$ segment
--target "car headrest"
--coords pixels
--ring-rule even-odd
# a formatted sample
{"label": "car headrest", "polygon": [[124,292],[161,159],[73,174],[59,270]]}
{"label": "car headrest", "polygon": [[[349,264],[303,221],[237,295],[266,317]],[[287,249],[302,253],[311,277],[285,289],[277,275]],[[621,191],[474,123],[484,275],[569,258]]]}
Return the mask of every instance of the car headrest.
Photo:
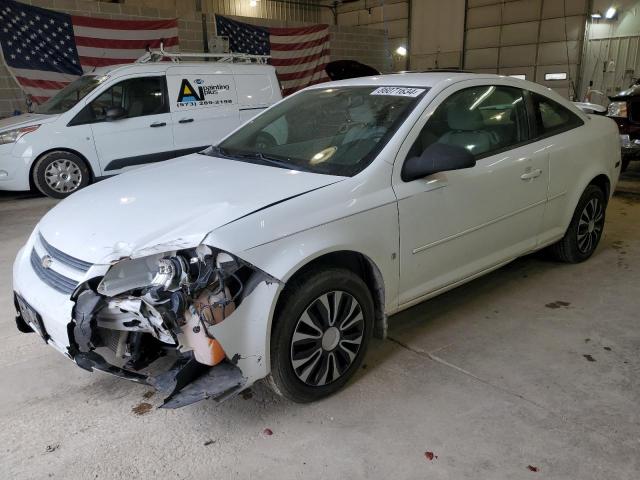
{"label": "car headrest", "polygon": [[481,112],[476,108],[470,111],[467,106],[452,105],[447,112],[447,119],[448,125],[451,130],[464,131],[471,131],[483,129],[484,125]]}

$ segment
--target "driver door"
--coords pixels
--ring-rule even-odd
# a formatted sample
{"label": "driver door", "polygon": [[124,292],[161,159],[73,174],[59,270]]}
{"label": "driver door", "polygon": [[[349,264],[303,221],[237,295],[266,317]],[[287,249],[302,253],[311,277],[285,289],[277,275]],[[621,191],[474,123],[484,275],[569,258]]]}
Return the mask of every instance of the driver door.
{"label": "driver door", "polygon": [[[455,285],[463,280],[500,265],[534,248],[545,205],[548,179],[547,153],[530,148],[525,92],[517,88],[490,84],[480,85],[476,82],[463,82],[440,93],[430,105],[403,144],[394,165],[394,189],[398,198],[400,233],[400,305],[416,303],[426,296]],[[457,146],[470,150],[476,157],[476,167],[453,171],[443,171],[424,178],[406,182],[401,181],[401,169],[406,158],[420,154],[435,141]]]}
{"label": "driver door", "polygon": [[[164,76],[148,76],[126,79],[116,84],[101,94],[90,103],[89,107],[95,119],[91,125],[95,142],[96,149],[104,175],[118,174],[128,168],[175,157],[171,115],[169,111]],[[127,111],[126,117],[108,122],[105,117],[106,110],[112,107],[120,107]]]}

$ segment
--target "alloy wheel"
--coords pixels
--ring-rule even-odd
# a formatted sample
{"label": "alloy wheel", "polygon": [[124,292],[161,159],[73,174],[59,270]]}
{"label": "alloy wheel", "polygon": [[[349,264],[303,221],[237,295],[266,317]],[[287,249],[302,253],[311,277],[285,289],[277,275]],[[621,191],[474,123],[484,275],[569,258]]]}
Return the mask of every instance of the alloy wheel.
{"label": "alloy wheel", "polygon": [[603,229],[604,221],[604,209],[602,204],[598,198],[592,198],[585,206],[580,216],[577,231],[577,236],[578,248],[581,253],[587,253],[593,250],[596,246]]}

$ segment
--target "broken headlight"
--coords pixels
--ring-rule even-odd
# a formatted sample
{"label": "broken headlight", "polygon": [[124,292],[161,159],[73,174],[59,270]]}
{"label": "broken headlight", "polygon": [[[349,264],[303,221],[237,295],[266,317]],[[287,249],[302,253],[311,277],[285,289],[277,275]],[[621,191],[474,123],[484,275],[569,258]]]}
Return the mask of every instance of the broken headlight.
{"label": "broken headlight", "polygon": [[165,258],[169,254],[160,254],[136,259],[122,260],[113,265],[106,274],[98,286],[97,291],[101,294],[108,297],[115,296],[128,291],[154,286],[163,286],[167,288],[171,286],[182,265],[176,257]]}

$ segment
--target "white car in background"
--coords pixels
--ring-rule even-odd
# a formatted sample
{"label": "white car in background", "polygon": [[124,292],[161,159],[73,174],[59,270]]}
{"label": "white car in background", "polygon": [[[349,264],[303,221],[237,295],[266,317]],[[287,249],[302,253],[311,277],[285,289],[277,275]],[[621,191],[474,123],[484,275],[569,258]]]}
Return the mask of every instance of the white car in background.
{"label": "white car in background", "polygon": [[220,401],[266,377],[276,392],[296,401],[311,401],[329,395],[343,386],[359,367],[372,334],[384,336],[388,316],[495,269],[520,256],[548,246],[564,262],[580,262],[591,257],[603,233],[606,206],[619,176],[620,150],[616,125],[608,118],[587,115],[550,90],[530,82],[493,75],[436,73],[391,75],[347,80],[309,87],[265,111],[208,150],[100,182],[59,203],[40,222],[16,259],[14,273],[18,327],[23,331],[36,330],[48,343],[88,370],[97,369],[154,386],[169,394],[165,407],[178,407],[209,396]]}
{"label": "white car in background", "polygon": [[27,114],[0,120],[0,190],[27,190],[35,188],[44,194],[56,198],[63,198],[98,179],[118,174],[145,164],[166,160],[202,150],[216,142],[243,123],[282,98],[274,67],[264,64],[248,64],[224,62],[150,62],[100,68],[84,75],[64,88],[32,114]]}

